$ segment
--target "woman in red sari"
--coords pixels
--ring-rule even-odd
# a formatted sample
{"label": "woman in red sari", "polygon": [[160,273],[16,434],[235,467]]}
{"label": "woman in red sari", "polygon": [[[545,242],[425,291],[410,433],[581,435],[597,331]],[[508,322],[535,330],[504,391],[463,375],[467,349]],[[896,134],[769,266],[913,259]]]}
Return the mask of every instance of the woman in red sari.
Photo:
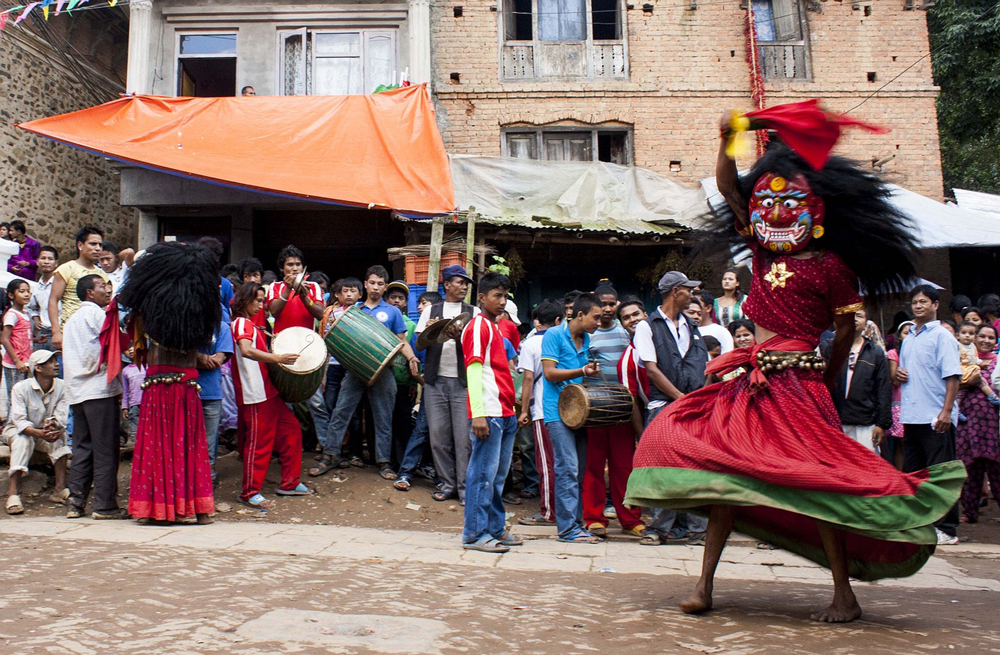
{"label": "woman in red sari", "polygon": [[[689,510],[710,514],[702,574],[693,595],[680,606],[685,613],[700,613],[711,609],[714,573],[732,528],[830,567],[835,585],[833,603],[812,617],[818,621],[847,622],[862,614],[848,577],[865,580],[912,575],[925,563],[937,544],[933,523],[955,503],[965,474],[961,462],[951,462],[907,476],[843,433],[828,388],[846,359],[854,334],[854,313],[862,308],[858,279],[872,295],[912,277],[914,246],[903,219],[887,202],[888,192],[878,178],[835,156],[817,171],[783,144],[774,144],[743,179],[724,148],[728,129],[724,126],[717,167],[717,183],[734,217],[737,233],[753,253],[753,280],[743,311],[756,325],[756,345],[737,349],[709,363],[708,372],[729,378],[677,399],[649,426],[639,442],[625,503]],[[814,353],[821,334],[832,322],[837,328],[829,366]],[[725,374],[742,367],[749,374],[733,377]]]}
{"label": "woman in red sari", "polygon": [[118,299],[120,305],[130,309],[129,326],[136,349],[136,360],[145,362],[148,367],[140,409],[129,494],[129,514],[141,522],[172,522],[195,517],[199,524],[211,523],[214,501],[203,414],[197,381],[196,358],[197,349],[211,342],[221,321],[219,280],[212,254],[202,247],[178,243],[162,243],[154,246],[136,261]]}

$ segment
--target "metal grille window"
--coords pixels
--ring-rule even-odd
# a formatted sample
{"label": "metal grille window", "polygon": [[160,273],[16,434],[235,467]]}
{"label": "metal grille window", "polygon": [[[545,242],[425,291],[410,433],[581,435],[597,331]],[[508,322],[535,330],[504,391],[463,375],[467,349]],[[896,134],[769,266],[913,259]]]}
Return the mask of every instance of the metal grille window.
{"label": "metal grille window", "polygon": [[623,17],[621,0],[503,0],[501,15],[501,77],[505,80],[534,79],[627,78],[627,44],[624,38]]}
{"label": "metal grille window", "polygon": [[629,130],[582,130],[578,129],[554,130],[532,130],[512,128],[504,132],[504,141],[505,155],[513,158],[538,159],[553,161],[601,161],[624,165],[630,165]]}
{"label": "metal grille window", "polygon": [[314,31],[304,29],[281,33],[279,54],[281,58],[279,88],[283,95],[338,95],[371,94],[379,85],[395,83],[397,76],[396,32],[392,30]]}
{"label": "metal grille window", "polygon": [[800,0],[752,0],[752,5],[762,67],[765,78],[773,79],[788,78],[810,80],[805,19],[801,10]]}

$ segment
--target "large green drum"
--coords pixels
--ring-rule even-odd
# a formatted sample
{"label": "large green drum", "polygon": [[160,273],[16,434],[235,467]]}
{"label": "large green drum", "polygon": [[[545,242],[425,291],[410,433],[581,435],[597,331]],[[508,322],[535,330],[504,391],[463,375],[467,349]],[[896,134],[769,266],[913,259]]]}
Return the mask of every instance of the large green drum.
{"label": "large green drum", "polygon": [[350,307],[334,322],[325,338],[326,345],[329,351],[341,365],[370,386],[388,369],[392,368],[393,360],[403,347],[401,340],[379,321],[356,307]]}
{"label": "large green drum", "polygon": [[271,380],[283,400],[289,403],[300,403],[312,397],[319,388],[326,373],[329,356],[321,336],[314,331],[303,327],[289,327],[276,335],[272,342],[271,350],[273,354],[286,354],[291,353],[300,355],[294,364],[269,364],[269,371]]}

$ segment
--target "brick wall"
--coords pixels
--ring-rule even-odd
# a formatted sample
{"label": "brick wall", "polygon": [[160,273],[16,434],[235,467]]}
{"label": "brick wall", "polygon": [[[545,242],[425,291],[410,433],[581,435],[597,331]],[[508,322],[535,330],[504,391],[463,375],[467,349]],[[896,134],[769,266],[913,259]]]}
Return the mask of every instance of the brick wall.
{"label": "brick wall", "polygon": [[[455,153],[501,155],[501,127],[515,123],[558,125],[615,123],[633,125],[634,164],[668,175],[670,160],[680,161],[679,181],[692,182],[714,174],[718,119],[726,108],[751,109],[743,27],[744,14],[737,3],[705,2],[692,11],[687,0],[653,0],[653,13],[643,13],[641,2],[623,13],[629,53],[628,80],[500,83],[498,30],[499,0],[432,1],[432,51],[435,91],[441,129],[448,150]],[[855,11],[850,2],[821,2],[822,13],[807,12],[812,81],[770,81],[766,84],[768,105],[819,97],[833,110],[846,111],[901,72],[885,90],[852,112],[853,116],[892,128],[888,135],[851,131],[838,146],[838,152],[865,162],[895,155],[882,169],[891,181],[938,200],[943,196],[935,106],[937,88],[933,85],[929,56],[902,73],[929,50],[924,12],[902,10],[902,2],[862,2]],[[463,6],[462,17],[454,17],[454,5]],[[451,80],[451,73],[459,73],[459,84]]]}
{"label": "brick wall", "polygon": [[[115,95],[105,79],[101,89],[106,97],[99,101],[47,51],[45,44],[24,33],[22,27],[9,26],[0,37],[0,88],[6,89],[0,103],[0,214],[6,222],[18,217],[26,223],[29,234],[44,244],[54,245],[60,251],[61,261],[71,259],[75,251],[74,234],[81,225],[93,223],[105,228],[108,237],[123,246],[135,243],[136,228],[132,210],[119,207],[119,179],[105,159],[27,133],[14,127],[15,123],[82,109],[113,99]],[[87,46],[79,42],[78,47],[87,51]],[[104,49],[113,49],[109,42]]]}

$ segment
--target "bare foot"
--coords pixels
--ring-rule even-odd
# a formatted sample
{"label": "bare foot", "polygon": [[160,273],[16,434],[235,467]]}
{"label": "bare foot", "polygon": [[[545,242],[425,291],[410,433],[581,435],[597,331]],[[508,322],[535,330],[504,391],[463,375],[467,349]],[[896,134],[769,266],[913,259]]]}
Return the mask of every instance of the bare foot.
{"label": "bare foot", "polygon": [[678,605],[681,611],[687,614],[701,614],[709,611],[712,607],[712,591],[707,589],[702,589],[696,588],[690,598]]}
{"label": "bare foot", "polygon": [[196,514],[197,525],[204,525],[211,524],[215,521],[208,513]]}
{"label": "bare foot", "polygon": [[811,617],[814,621],[834,623],[844,623],[853,621],[859,618],[862,614],[862,610],[853,594],[849,598],[841,599],[835,598],[831,605],[819,612],[812,615]]}

